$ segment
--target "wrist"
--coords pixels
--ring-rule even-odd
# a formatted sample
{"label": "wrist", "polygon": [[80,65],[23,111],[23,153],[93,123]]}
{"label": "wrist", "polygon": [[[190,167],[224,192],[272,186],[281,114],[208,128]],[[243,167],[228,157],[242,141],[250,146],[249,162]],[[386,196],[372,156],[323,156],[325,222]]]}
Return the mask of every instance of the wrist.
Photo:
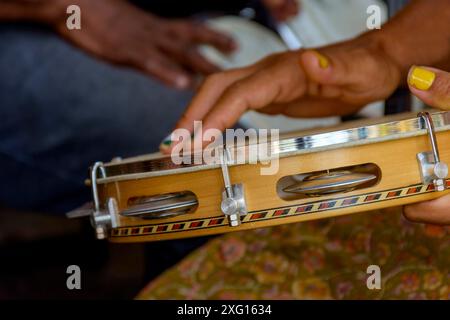
{"label": "wrist", "polygon": [[450,16],[450,7],[447,0],[437,0],[433,1],[423,0],[414,1],[392,19],[382,26],[382,30],[377,30],[367,33],[374,40],[382,50],[397,66],[401,74],[402,79],[405,84],[409,69],[413,65],[421,65],[438,67],[442,67],[449,59],[450,55],[450,30],[449,26]]}

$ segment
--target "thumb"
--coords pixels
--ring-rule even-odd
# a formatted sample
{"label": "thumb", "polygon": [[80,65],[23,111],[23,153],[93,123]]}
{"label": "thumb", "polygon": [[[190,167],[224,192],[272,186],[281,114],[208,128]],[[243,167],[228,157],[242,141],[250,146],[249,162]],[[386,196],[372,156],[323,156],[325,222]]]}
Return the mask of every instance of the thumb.
{"label": "thumb", "polygon": [[314,81],[320,84],[327,85],[334,85],[336,86],[348,84],[349,80],[348,78],[349,72],[345,59],[341,59],[338,55],[329,53],[326,55],[316,50],[305,50],[300,57],[300,61],[307,76]]}
{"label": "thumb", "polygon": [[410,70],[408,76],[408,84],[412,93],[428,105],[445,110],[450,110],[450,73],[436,69],[427,67],[413,66]]}

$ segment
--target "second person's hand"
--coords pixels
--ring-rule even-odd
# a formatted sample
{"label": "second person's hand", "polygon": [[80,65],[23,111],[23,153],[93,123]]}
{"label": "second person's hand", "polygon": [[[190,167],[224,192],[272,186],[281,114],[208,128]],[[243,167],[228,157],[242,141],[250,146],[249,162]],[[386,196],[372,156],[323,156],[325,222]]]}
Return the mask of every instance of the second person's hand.
{"label": "second person's hand", "polygon": [[55,27],[61,35],[81,48],[98,57],[110,62],[134,67],[161,80],[171,86],[182,89],[189,87],[193,82],[193,78],[196,73],[207,75],[219,71],[218,67],[211,63],[197,51],[197,46],[201,44],[209,44],[224,52],[228,52],[234,49],[235,45],[232,39],[221,33],[212,30],[200,23],[187,20],[176,20],[162,19],[142,10],[123,0],[57,0],[71,4],[77,4],[81,7],[82,26],[81,30],[68,30],[64,18],[57,22]]}

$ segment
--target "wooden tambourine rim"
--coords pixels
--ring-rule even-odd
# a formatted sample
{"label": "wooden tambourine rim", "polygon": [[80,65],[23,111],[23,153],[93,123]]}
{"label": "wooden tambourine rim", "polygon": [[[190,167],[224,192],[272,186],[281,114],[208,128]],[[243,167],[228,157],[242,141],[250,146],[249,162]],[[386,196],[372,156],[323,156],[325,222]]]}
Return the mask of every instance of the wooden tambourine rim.
{"label": "wooden tambourine rim", "polygon": [[[434,191],[434,185],[431,184],[427,185],[417,184],[404,187],[363,194],[311,202],[282,207],[274,208],[262,211],[257,211],[249,212],[242,220],[242,224],[247,224],[256,222],[287,218],[332,210],[336,210],[398,199],[430,193]],[[146,237],[183,232],[187,233],[201,229],[210,229],[220,227],[226,227],[228,223],[223,215],[199,219],[190,219],[171,223],[149,224],[138,226],[122,227],[116,228],[111,231],[111,239],[113,242],[115,238],[140,237]],[[450,178],[447,182],[447,186],[450,187]],[[229,231],[240,231],[238,228]]]}

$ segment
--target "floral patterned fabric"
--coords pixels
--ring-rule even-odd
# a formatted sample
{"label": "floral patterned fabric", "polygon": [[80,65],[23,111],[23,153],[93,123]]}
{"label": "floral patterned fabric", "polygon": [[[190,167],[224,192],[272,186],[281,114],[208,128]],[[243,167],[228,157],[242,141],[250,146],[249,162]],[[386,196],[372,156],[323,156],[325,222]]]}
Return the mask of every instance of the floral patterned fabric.
{"label": "floral patterned fabric", "polygon": [[[232,233],[215,238],[191,254],[185,259],[153,281],[139,293],[137,299],[450,299],[450,239],[446,227],[408,223],[401,214],[401,208],[392,208],[381,211],[241,232]],[[366,282],[368,276],[367,269],[369,265],[379,265],[381,272],[381,290],[368,290]]]}

